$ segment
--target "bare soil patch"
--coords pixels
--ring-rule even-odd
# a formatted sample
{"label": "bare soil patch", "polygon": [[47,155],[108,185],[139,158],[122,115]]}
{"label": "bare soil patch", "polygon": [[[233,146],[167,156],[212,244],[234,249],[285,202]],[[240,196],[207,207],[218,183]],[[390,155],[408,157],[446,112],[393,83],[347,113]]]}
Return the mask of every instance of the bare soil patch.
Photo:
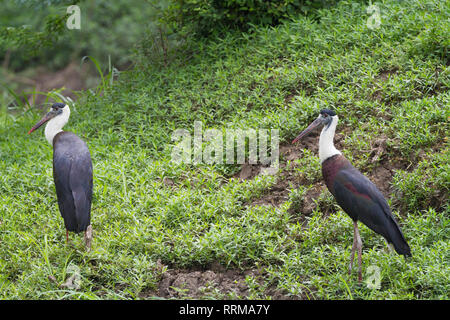
{"label": "bare soil patch", "polygon": [[399,69],[397,66],[393,66],[395,67],[388,68],[381,70],[379,74],[376,78],[376,80],[381,81],[386,81],[390,77],[393,75],[397,74],[397,73]]}
{"label": "bare soil patch", "polygon": [[[73,100],[77,99],[74,91],[78,91],[86,89],[86,84],[83,76],[86,72],[87,66],[83,65],[81,68],[76,62],[72,62],[63,69],[53,72],[44,68],[38,69],[36,76],[32,80],[34,83],[36,91],[47,92],[56,89],[64,88],[62,94],[69,97]],[[42,95],[37,95],[35,103],[36,105],[40,105],[45,101],[46,97]]]}
{"label": "bare soil patch", "polygon": [[[227,269],[217,263],[213,263],[207,270],[201,268],[181,269],[170,269],[163,273],[161,281],[159,282],[157,290],[143,293],[143,297],[157,296],[168,299],[173,298],[189,298],[198,299],[207,296],[211,296],[216,297],[222,295],[226,298],[231,297],[238,297],[245,298],[250,295],[250,290],[245,280],[247,276],[255,277],[259,283],[263,283],[263,279],[260,271],[253,269],[244,271],[233,269]],[[273,285],[267,289],[265,294],[275,299],[292,299]]]}

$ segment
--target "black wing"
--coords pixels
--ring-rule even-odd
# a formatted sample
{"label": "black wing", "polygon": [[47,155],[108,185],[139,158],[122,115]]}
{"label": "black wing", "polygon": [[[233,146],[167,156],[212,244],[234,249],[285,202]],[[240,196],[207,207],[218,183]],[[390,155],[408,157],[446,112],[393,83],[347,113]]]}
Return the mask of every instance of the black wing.
{"label": "black wing", "polygon": [[335,197],[338,203],[349,216],[354,220],[359,220],[371,229],[384,237],[388,243],[392,243],[395,249],[399,254],[410,255],[410,249],[384,197],[375,185],[355,168],[352,166],[342,170],[335,176],[334,187]]}
{"label": "black wing", "polygon": [[78,232],[83,231],[90,225],[90,215],[92,196],[93,182],[92,165],[90,156],[88,152],[87,156],[78,158],[78,160],[73,162],[70,173],[70,185],[75,206],[76,216],[78,223]]}
{"label": "black wing", "polygon": [[74,134],[69,132],[61,132],[55,136],[54,141],[53,169],[54,179],[60,212],[64,220],[66,229],[70,231],[77,232],[85,231],[90,222],[90,215],[92,196],[93,183],[92,164],[89,151],[85,143]]}

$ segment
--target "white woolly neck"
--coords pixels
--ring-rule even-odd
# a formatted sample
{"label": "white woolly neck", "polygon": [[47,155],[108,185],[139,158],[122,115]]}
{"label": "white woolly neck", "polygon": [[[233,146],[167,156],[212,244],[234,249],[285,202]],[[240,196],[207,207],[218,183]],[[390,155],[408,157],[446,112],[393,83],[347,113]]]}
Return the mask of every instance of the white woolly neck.
{"label": "white woolly neck", "polygon": [[335,148],[333,140],[334,140],[335,131],[338,121],[338,116],[332,116],[332,121],[330,125],[323,128],[320,135],[319,144],[319,157],[322,164],[327,158],[328,158],[341,153],[340,151]]}
{"label": "white woolly neck", "polygon": [[45,136],[48,142],[52,145],[53,145],[53,140],[56,134],[57,134],[62,131],[62,129],[66,123],[67,123],[70,116],[70,109],[68,105],[64,105],[66,107],[62,108],[62,113],[56,116],[47,122],[45,129]]}

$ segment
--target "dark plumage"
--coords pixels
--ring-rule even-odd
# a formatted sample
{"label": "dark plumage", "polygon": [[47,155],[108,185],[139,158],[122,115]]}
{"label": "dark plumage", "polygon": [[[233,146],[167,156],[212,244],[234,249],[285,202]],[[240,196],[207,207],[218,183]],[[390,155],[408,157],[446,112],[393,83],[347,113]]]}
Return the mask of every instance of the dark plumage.
{"label": "dark plumage", "polygon": [[411,255],[410,249],[395,219],[392,214],[387,202],[382,194],[372,182],[362,174],[342,155],[335,155],[325,160],[322,165],[322,171],[327,187],[343,210],[355,221],[360,221],[377,233],[381,235],[386,239],[388,243],[393,245],[397,253],[407,256]]}
{"label": "dark plumage", "polygon": [[327,109],[322,109],[320,112],[320,114],[324,115],[325,114],[329,115],[330,116],[336,116],[336,114],[333,110]]}
{"label": "dark plumage", "polygon": [[55,135],[53,142],[53,174],[58,201],[59,208],[67,230],[77,233],[85,231],[90,224],[90,216],[93,185],[93,178],[91,157],[86,143],[73,133],[64,131]]}

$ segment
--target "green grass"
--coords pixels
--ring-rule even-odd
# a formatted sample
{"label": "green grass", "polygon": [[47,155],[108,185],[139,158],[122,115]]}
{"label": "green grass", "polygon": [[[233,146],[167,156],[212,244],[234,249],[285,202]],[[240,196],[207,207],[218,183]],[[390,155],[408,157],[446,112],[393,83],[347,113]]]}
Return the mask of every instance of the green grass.
{"label": "green grass", "polygon": [[[193,55],[180,56],[164,69],[148,62],[120,75],[119,80],[101,96],[90,90],[83,94],[72,109],[72,117],[65,129],[77,133],[89,144],[94,164],[94,194],[92,216],[94,235],[92,252],[85,252],[81,236],[71,235],[72,245],[66,246],[64,227],[58,210],[52,175],[52,151],[40,130],[29,137],[26,133],[41,113],[32,110],[14,118],[0,114],[0,299],[117,299],[152,298],[147,293],[156,289],[164,271],[158,267],[158,260],[171,269],[208,268],[213,262],[232,269],[258,269],[262,273],[260,280],[246,276],[252,298],[270,298],[267,289],[274,287],[287,296],[314,299],[448,299],[450,282],[449,177],[449,130],[448,3],[441,1],[386,1],[379,4],[382,15],[381,29],[371,30],[366,27],[367,16],[364,5],[341,1],[336,8],[320,11],[316,22],[302,15],[275,28],[258,28],[251,34],[229,34],[221,39],[197,41]],[[302,213],[289,207],[299,208],[300,199],[312,183],[321,183],[317,155],[305,149],[286,174],[304,177],[306,185],[299,185],[300,191],[288,190],[289,200],[278,206],[252,206],[252,201],[271,193],[271,187],[277,183],[277,176],[259,176],[245,182],[232,177],[240,168],[235,165],[176,165],[170,161],[173,130],[183,127],[193,133],[194,121],[203,121],[203,128],[279,128],[281,142],[285,144],[308,125],[322,107],[334,108],[341,117],[337,131],[344,133],[342,152],[366,175],[382,165],[392,168],[391,192],[388,199],[412,249],[413,257],[406,261],[402,256],[386,251],[383,239],[364,226],[360,228],[363,244],[363,273],[373,264],[381,270],[381,289],[371,289],[357,282],[357,274],[347,275],[353,234],[351,219],[337,207],[334,213],[326,214],[318,207],[300,224]],[[80,269],[81,286],[78,290],[61,288],[47,277],[54,276],[58,285],[67,279],[69,265]],[[379,161],[373,163],[369,152],[379,137],[385,137],[386,146]],[[214,290],[204,298],[224,298]],[[329,203],[328,192],[317,201]]]}

